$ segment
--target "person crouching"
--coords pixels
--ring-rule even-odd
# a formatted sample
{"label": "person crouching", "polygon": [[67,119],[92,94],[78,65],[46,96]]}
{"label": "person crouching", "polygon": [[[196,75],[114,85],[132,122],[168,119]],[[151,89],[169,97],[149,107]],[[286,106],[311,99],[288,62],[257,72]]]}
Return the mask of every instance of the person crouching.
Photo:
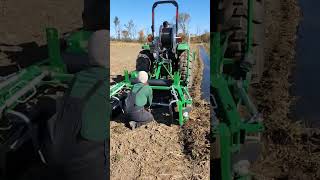
{"label": "person crouching", "polygon": [[129,121],[129,124],[132,129],[134,129],[141,126],[146,124],[154,120],[154,118],[151,112],[150,111],[150,106],[152,105],[152,101],[153,95],[152,89],[148,84],[148,76],[147,72],[143,71],[139,71],[138,76],[139,83],[135,84],[125,100],[125,111],[126,117]]}

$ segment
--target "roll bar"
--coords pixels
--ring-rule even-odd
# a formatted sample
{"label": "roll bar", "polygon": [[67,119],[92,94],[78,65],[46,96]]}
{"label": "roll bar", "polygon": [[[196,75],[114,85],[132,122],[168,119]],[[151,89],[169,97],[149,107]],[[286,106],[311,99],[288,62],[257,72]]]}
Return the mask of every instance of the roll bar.
{"label": "roll bar", "polygon": [[159,4],[173,4],[176,8],[176,34],[178,34],[178,26],[179,10],[178,3],[176,1],[172,0],[168,0],[164,1],[158,1],[153,4],[152,9],[152,27],[151,25],[152,32],[152,36],[154,36],[154,10]]}

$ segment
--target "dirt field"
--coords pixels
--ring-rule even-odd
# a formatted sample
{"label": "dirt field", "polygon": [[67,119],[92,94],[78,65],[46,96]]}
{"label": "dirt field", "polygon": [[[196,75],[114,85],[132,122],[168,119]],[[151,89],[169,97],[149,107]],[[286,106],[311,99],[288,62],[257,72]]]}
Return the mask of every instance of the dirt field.
{"label": "dirt field", "polygon": [[254,170],[258,179],[300,179],[307,180],[320,179],[320,150],[319,152],[320,141],[319,130],[313,129],[313,130],[305,128],[302,124],[296,123],[294,117],[290,117],[290,105],[294,102],[294,98],[289,93],[291,83],[291,71],[294,66],[296,35],[297,28],[300,17],[300,11],[296,0],[281,0],[279,1],[266,1],[266,32],[267,44],[266,48],[267,62],[264,75],[261,83],[254,88],[255,92],[254,96],[257,101],[259,109],[264,115],[266,129],[264,137],[264,151],[261,160],[255,164]]}
{"label": "dirt field", "polygon": [[[111,123],[111,179],[209,179],[209,143],[207,139],[210,125],[209,118],[209,110],[208,105],[200,99],[200,88],[202,68],[201,62],[198,58],[195,69],[199,70],[194,73],[194,77],[196,78],[192,94],[194,99],[194,108],[191,115],[191,118],[185,127],[181,128],[177,125],[168,125],[169,118],[167,109],[158,109],[153,111],[156,121],[151,124],[133,131],[126,127],[122,116],[114,119]],[[141,47],[140,44],[111,43],[111,74],[116,75],[121,74],[124,67],[134,71],[136,57]]]}
{"label": "dirt field", "polygon": [[112,41],[110,47],[110,52],[111,56],[110,63],[110,75],[112,76],[119,75],[123,75],[124,68],[130,71],[131,71],[135,69],[135,61],[138,54],[141,49],[142,45],[138,43],[128,43],[118,42]]}
{"label": "dirt field", "polygon": [[46,55],[46,51],[38,47],[45,44],[45,28],[50,27],[54,27],[58,29],[61,34],[67,32],[74,30],[82,26],[82,21],[81,14],[83,9],[83,5],[82,1],[75,0],[71,0],[67,3],[62,0],[53,1],[49,0],[32,0],[28,1],[10,0],[0,0],[0,66],[11,64],[18,59],[24,65],[26,61],[32,62],[36,59],[43,59]]}

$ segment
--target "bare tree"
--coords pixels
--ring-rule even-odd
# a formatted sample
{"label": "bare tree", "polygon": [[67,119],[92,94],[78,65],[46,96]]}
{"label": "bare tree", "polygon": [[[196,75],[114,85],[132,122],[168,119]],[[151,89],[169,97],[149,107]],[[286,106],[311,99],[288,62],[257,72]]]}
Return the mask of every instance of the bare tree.
{"label": "bare tree", "polygon": [[120,23],[118,26],[118,38],[120,41],[121,37],[122,27]]}
{"label": "bare tree", "polygon": [[182,29],[183,34],[188,34],[188,28],[191,17],[190,14],[186,13],[179,13],[178,24],[180,29]]}
{"label": "bare tree", "polygon": [[115,31],[117,35],[118,41],[120,38],[120,25],[119,27],[120,22],[119,18],[116,16],[115,15],[114,21],[113,21],[115,25]]}
{"label": "bare tree", "polygon": [[133,20],[131,20],[126,24],[124,25],[126,29],[127,32],[128,30],[128,35],[130,39],[134,39],[135,37],[136,32],[135,28],[135,24],[134,24]]}
{"label": "bare tree", "polygon": [[200,28],[201,27],[197,26],[196,31],[196,35],[199,36],[200,34]]}
{"label": "bare tree", "polygon": [[133,24],[132,33],[132,37],[130,38],[135,39],[136,39],[136,34],[137,34],[136,30],[136,26],[134,25]]}
{"label": "bare tree", "polygon": [[128,40],[129,38],[129,32],[126,30],[124,30],[120,33],[122,33],[122,36],[124,40]]}

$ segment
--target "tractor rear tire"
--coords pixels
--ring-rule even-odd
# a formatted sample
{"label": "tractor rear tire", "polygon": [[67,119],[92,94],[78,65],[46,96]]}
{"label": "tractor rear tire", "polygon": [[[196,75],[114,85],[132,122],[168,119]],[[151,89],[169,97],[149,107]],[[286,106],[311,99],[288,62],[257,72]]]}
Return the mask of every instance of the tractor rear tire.
{"label": "tractor rear tire", "polygon": [[[224,11],[223,20],[223,25],[222,32],[229,32],[230,34],[228,45],[226,52],[225,57],[235,59],[233,60],[239,61],[244,58],[245,54],[247,35],[247,22],[248,18],[247,14],[248,4],[247,6],[248,0],[222,0],[222,7]],[[251,83],[258,83],[261,79],[264,69],[265,60],[264,45],[265,32],[264,31],[264,0],[253,0],[253,10],[254,14],[253,21],[253,44],[252,42],[253,50],[253,56],[255,60],[252,71],[252,79]]]}
{"label": "tractor rear tire", "polygon": [[140,52],[137,58],[136,63],[136,71],[144,71],[148,73],[149,71],[150,73],[151,67],[151,57],[150,59],[151,53],[149,51],[145,50],[144,50]]}
{"label": "tractor rear tire", "polygon": [[88,0],[84,0],[83,2],[84,4],[83,5],[84,9],[82,14],[83,26],[84,30],[93,31],[101,30],[105,29],[106,30],[108,28],[110,19],[107,16],[107,12],[108,12],[107,8],[107,4],[108,2],[104,0],[96,1]]}
{"label": "tractor rear tire", "polygon": [[[179,56],[179,62],[181,76],[181,80],[186,83],[183,85],[185,85],[190,88],[191,87],[193,82],[192,66],[192,62],[190,59],[189,66],[188,68],[188,56],[191,56],[188,53],[188,51],[183,51]],[[187,83],[188,74],[188,70],[189,72],[189,80]]]}

